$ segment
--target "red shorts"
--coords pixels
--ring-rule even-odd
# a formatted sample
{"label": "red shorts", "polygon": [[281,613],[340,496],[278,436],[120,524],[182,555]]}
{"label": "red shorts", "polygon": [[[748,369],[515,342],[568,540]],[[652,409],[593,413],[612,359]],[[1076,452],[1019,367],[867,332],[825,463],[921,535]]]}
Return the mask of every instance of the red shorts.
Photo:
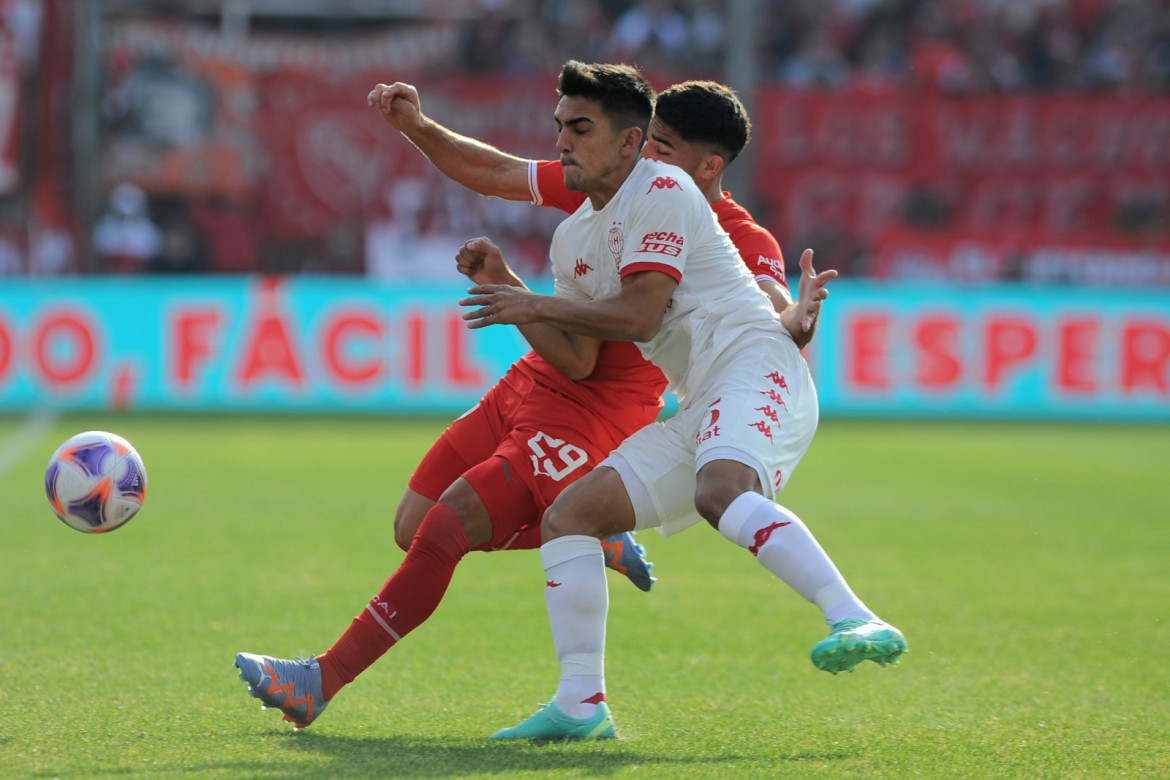
{"label": "red shorts", "polygon": [[493,539],[476,549],[530,549],[540,546],[540,518],[563,489],[595,467],[632,431],[619,431],[582,404],[552,390],[521,373],[510,372],[472,409],[453,422],[425,455],[410,481],[410,489],[434,501],[459,477],[465,478],[483,501],[493,521]]}

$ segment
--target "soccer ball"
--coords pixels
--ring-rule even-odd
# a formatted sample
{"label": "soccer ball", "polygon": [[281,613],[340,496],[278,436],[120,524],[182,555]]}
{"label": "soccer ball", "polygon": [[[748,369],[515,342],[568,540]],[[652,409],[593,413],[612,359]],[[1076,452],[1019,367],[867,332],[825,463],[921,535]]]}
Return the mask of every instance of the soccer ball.
{"label": "soccer ball", "polygon": [[53,454],[46,469],[45,482],[46,493],[52,509],[65,524],[81,532],[97,534],[114,530],[127,522],[138,512],[145,498],[148,475],[140,455],[127,440],[115,434],[102,431],[87,431],[68,438]]}

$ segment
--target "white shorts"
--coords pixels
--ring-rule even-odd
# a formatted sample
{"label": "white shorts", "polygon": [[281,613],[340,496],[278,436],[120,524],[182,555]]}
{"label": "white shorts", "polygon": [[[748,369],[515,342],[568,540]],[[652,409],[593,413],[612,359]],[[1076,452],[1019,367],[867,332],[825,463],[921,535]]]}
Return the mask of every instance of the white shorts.
{"label": "white shorts", "polygon": [[694,506],[697,471],[713,460],[733,460],[755,468],[765,495],[772,499],[787,483],[812,440],[818,421],[818,401],[808,367],[792,340],[770,336],[749,338],[723,360],[703,390],[684,401],[673,418],[649,425],[629,437],[601,464],[615,469],[621,477],[635,509],[637,529],[657,527],[664,536],[679,532],[701,520]]}

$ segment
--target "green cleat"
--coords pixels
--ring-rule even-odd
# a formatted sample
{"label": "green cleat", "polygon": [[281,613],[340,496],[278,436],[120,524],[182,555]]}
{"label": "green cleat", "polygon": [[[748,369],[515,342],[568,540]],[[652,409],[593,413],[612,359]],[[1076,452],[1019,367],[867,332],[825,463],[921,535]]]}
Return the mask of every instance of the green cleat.
{"label": "green cleat", "polygon": [[836,622],[831,628],[829,636],[817,643],[809,654],[813,663],[819,669],[836,674],[842,671],[849,671],[864,660],[871,660],[883,666],[896,663],[902,654],[908,651],[908,645],[901,631],[885,622],[853,619]]}
{"label": "green cleat", "polygon": [[571,718],[563,713],[554,703],[550,702],[524,721],[514,727],[502,729],[491,736],[491,740],[512,740],[519,739],[549,741],[554,740],[611,739],[615,737],[615,727],[608,705],[603,701],[598,704],[596,715],[585,719]]}

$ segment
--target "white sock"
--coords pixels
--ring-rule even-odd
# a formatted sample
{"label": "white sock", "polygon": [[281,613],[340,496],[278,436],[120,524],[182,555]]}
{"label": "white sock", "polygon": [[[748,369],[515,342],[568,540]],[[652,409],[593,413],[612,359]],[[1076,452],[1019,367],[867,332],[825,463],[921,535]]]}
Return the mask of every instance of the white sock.
{"label": "white sock", "polygon": [[875,620],[876,616],[851,590],[836,567],[804,523],[791,511],[754,492],[745,492],[735,499],[720,518],[719,530],[727,538],[752,552],[761,564],[806,599],[821,609],[829,625],[845,619]]}
{"label": "white sock", "polygon": [[546,575],[546,601],[556,654],[561,668],[560,682],[554,702],[567,716],[585,719],[595,714],[598,703],[604,700],[604,653],[608,594],[603,551],[599,539],[590,536],[572,535],[558,538],[544,544],[539,550]]}

